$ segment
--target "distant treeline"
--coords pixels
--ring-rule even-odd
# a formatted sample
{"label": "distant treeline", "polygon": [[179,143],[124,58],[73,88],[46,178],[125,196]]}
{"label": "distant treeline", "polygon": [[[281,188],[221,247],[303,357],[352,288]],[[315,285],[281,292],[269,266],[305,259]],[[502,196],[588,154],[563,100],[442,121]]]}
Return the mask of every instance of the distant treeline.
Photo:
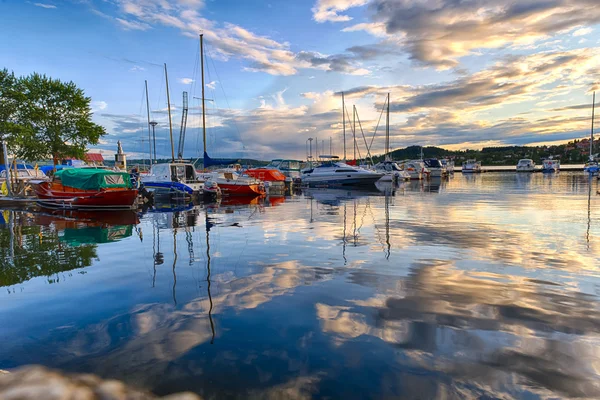
{"label": "distant treeline", "polygon": [[[458,164],[468,159],[476,159],[486,165],[515,165],[520,159],[531,158],[537,163],[541,163],[543,159],[550,157],[556,158],[567,164],[574,164],[585,163],[589,157],[589,144],[576,140],[565,144],[549,146],[514,146],[486,147],[479,150],[458,150],[454,151],[432,146],[428,147],[412,146],[395,150],[390,153],[392,159],[397,161],[408,159],[420,159],[422,149],[424,158],[446,158],[453,159]],[[265,166],[269,161],[250,159],[239,159],[239,164],[246,166]],[[129,165],[148,163],[148,159],[128,160]],[[372,160],[376,163],[384,160],[384,155],[375,155]],[[198,159],[196,166],[202,169],[202,159]],[[169,162],[171,159],[161,159],[157,162]]]}
{"label": "distant treeline", "polygon": [[[515,165],[520,159],[527,158],[531,158],[537,163],[541,163],[542,159],[552,156],[560,160],[564,163],[583,163],[587,161],[589,157],[589,150],[586,145],[581,148],[577,146],[580,141],[576,140],[565,144],[549,146],[516,146],[486,147],[480,150],[461,150],[453,151],[434,146],[428,147],[423,147],[423,158],[451,158],[458,162],[461,162],[468,159],[476,159],[480,161],[485,165]],[[413,159],[420,158],[421,152],[421,146],[409,146],[409,147],[392,151],[390,154],[393,160]],[[374,162],[378,162],[384,159],[384,154],[373,157]]]}

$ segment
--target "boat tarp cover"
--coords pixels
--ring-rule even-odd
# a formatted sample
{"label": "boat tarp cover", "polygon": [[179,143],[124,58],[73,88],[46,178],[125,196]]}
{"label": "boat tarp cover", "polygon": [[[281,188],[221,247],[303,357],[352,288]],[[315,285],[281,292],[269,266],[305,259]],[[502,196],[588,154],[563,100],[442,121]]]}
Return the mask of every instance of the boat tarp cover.
{"label": "boat tarp cover", "polygon": [[61,179],[63,185],[83,190],[96,190],[108,188],[127,188],[131,190],[132,186],[129,174],[125,172],[117,172],[108,170],[96,169],[84,169],[75,168],[71,169],[64,169],[56,172],[55,176]]}
{"label": "boat tarp cover", "polygon": [[218,159],[210,158],[208,154],[204,151],[203,163],[204,161],[204,168],[207,168],[211,166],[222,165],[228,165],[237,163],[240,160],[236,159]]}
{"label": "boat tarp cover", "polygon": [[64,232],[60,239],[63,242],[76,246],[87,244],[92,244],[113,242],[132,236],[132,225],[115,225],[117,226],[102,227],[98,226],[94,227],[81,227],[77,229],[67,228]]}

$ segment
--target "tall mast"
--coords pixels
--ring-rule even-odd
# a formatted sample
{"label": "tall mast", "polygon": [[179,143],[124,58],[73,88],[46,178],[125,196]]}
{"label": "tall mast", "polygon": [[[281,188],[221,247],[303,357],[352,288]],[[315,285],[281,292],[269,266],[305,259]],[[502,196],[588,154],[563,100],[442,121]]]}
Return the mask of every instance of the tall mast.
{"label": "tall mast", "polygon": [[387,99],[387,104],[386,125],[386,132],[385,153],[385,160],[389,160],[390,158],[389,153],[390,149],[389,138],[389,121],[390,101],[390,95],[388,92]]}
{"label": "tall mast", "polygon": [[345,109],[344,94],[342,91],[342,104],[343,124],[343,150],[344,162],[346,162],[346,139],[345,120]]}
{"label": "tall mast", "polygon": [[206,155],[206,134],[205,111],[205,96],[204,73],[203,50],[203,34],[200,34],[200,47],[201,69],[201,92],[202,100],[201,98],[202,104],[202,116],[203,138],[203,145],[204,155]]}
{"label": "tall mast", "polygon": [[147,113],[148,133],[149,139],[149,164],[152,165],[152,149],[151,134],[150,115],[149,104],[149,100],[148,89],[147,80],[145,80],[145,93],[146,97]]}
{"label": "tall mast", "polygon": [[589,158],[591,162],[593,159],[593,142],[594,138],[593,134],[594,126],[594,121],[595,101],[595,90],[593,93],[592,112],[592,119],[591,132],[590,149],[590,153]]}
{"label": "tall mast", "polygon": [[169,130],[170,130],[170,139],[172,158],[172,162],[176,161],[175,160],[174,146],[173,135],[172,126],[171,109],[170,98],[168,82],[167,66],[165,62],[164,66],[165,74],[166,85],[166,89],[168,106]]}
{"label": "tall mast", "polygon": [[353,142],[354,152],[354,156],[353,160],[356,161],[356,118],[356,108],[354,104],[353,107]]}

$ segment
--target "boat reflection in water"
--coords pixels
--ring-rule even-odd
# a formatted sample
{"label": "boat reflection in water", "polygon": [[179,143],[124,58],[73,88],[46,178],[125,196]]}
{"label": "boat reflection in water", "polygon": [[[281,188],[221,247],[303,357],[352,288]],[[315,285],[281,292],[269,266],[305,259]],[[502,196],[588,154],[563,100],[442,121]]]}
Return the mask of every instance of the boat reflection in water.
{"label": "boat reflection in water", "polygon": [[[563,172],[550,178],[537,173],[515,178],[515,173],[460,174],[449,181],[378,185],[375,191],[310,189],[271,208],[269,199],[257,198],[244,204],[224,202],[145,212],[129,237],[95,244],[62,242],[58,220],[42,226],[31,213],[6,214],[4,227],[0,227],[3,266],[0,277],[17,276],[0,294],[0,321],[11,321],[0,329],[0,368],[6,369],[25,364],[41,364],[69,371],[95,372],[105,378],[117,378],[160,395],[190,390],[206,398],[600,398],[598,367],[600,363],[600,276],[596,268],[600,260],[600,196],[596,196],[597,182],[579,173]],[[90,248],[89,258],[69,256],[82,274],[50,286],[35,267],[18,276],[26,265],[18,257],[57,262],[65,257],[60,250]],[[54,236],[53,248],[38,246],[40,229],[44,238]]]}
{"label": "boat reflection in water", "polygon": [[136,213],[131,211],[118,211],[114,212],[63,210],[40,212],[22,212],[3,210],[1,222],[5,229],[0,229],[0,286],[10,286],[25,282],[35,277],[46,276],[48,283],[56,283],[65,278],[64,272],[91,266],[97,257],[96,249],[98,244],[116,242],[132,236],[134,224],[139,222]]}

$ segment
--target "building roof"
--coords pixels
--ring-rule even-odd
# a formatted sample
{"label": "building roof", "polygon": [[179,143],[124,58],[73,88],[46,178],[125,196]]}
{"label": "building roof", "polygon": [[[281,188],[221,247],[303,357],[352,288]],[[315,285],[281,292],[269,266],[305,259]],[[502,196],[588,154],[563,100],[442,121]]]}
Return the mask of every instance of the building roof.
{"label": "building roof", "polygon": [[102,163],[104,160],[104,159],[101,153],[86,153],[86,155],[85,160],[88,162],[98,162]]}

